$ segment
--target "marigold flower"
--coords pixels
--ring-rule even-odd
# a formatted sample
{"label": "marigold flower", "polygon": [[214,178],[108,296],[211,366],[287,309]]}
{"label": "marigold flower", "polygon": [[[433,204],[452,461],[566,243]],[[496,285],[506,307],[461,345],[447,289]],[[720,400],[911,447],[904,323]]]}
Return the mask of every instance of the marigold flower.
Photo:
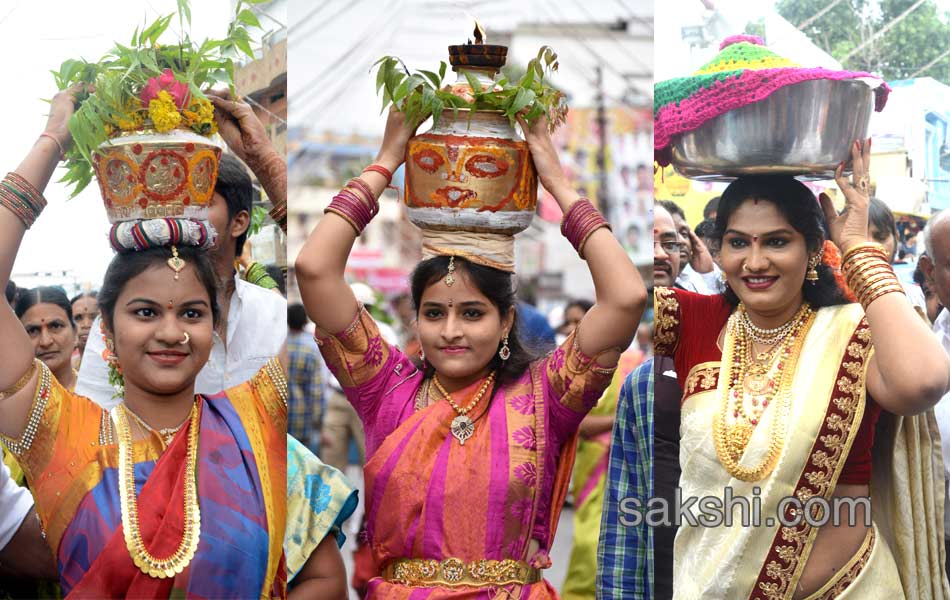
{"label": "marigold flower", "polygon": [[181,116],[171,95],[163,89],[156,97],[149,102],[148,112],[156,131],[163,133],[175,129],[181,121]]}
{"label": "marigold flower", "polygon": [[214,119],[214,108],[210,101],[206,99],[193,99],[188,108],[182,111],[183,120],[182,125],[190,128],[197,133],[204,135],[211,135],[217,132],[217,125]]}

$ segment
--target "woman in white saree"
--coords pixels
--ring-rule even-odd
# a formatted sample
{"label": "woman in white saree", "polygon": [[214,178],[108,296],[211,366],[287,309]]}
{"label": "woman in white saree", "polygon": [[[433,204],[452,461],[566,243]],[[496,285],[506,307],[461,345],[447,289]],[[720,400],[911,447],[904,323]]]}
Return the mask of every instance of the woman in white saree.
{"label": "woman in white saree", "polygon": [[[656,353],[672,356],[683,389],[680,458],[682,498],[743,498],[761,506],[761,523],[743,527],[741,510],[734,511],[733,525],[680,526],[674,548],[674,597],[678,599],[950,598],[943,567],[942,525],[943,487],[940,448],[930,410],[950,385],[950,363],[932,334],[907,301],[881,247],[868,241],[870,141],[856,142],[852,152],[853,180],[847,181],[840,166],[835,180],[846,198],[846,209],[838,216],[829,197],[821,194],[820,207],[807,187],[790,177],[750,177],[737,179],[722,195],[716,225],[727,292],[708,297],[668,288],[656,288]],[[847,521],[852,505],[831,506],[845,522],[820,525],[821,512],[810,498],[869,498],[873,524],[859,501],[851,525]],[[859,303],[849,301],[838,282],[842,272]],[[839,273],[837,252],[826,243],[830,239],[843,255]]]}

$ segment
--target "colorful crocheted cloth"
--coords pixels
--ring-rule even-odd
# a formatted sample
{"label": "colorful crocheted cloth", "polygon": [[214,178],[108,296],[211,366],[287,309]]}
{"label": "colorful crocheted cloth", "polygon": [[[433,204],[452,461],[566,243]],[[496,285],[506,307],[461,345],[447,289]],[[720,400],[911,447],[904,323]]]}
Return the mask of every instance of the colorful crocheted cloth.
{"label": "colorful crocheted cloth", "polygon": [[654,141],[655,161],[664,166],[670,164],[670,147],[675,136],[697,129],[706,122],[726,112],[765,99],[778,89],[804,81],[821,79],[836,80],[870,78],[879,83],[875,88],[875,111],[881,111],[885,105],[890,88],[879,78],[866,72],[835,71],[823,68],[805,68],[765,48],[763,40],[755,36],[737,35],[725,39],[720,46],[721,53],[691,76],[668,80],[655,84],[654,99]]}

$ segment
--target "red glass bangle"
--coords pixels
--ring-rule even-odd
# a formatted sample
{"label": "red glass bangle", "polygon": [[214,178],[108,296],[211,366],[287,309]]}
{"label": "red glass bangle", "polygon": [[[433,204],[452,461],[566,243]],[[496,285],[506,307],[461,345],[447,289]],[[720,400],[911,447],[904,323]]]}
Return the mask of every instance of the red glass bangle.
{"label": "red glass bangle", "polygon": [[391,182],[393,175],[389,170],[382,166],[374,163],[366,167],[362,172],[372,171],[378,173],[386,178],[386,185],[388,186]]}

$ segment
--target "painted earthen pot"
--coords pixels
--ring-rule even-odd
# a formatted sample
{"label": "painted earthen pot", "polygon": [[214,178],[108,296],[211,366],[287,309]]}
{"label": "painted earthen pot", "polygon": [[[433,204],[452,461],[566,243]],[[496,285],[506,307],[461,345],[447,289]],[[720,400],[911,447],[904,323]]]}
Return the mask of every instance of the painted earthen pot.
{"label": "painted earthen pot", "polygon": [[206,220],[215,185],[222,148],[216,141],[186,130],[174,130],[166,133],[145,132],[123,135],[103,143],[93,157],[93,166],[110,223],[167,217]]}
{"label": "painted earthen pot", "polygon": [[526,143],[501,112],[459,110],[456,116],[452,110],[444,110],[437,126],[411,139],[407,145],[405,199],[410,221],[420,228],[447,231],[466,231],[514,235],[528,227],[535,213],[537,198],[537,174]]}

